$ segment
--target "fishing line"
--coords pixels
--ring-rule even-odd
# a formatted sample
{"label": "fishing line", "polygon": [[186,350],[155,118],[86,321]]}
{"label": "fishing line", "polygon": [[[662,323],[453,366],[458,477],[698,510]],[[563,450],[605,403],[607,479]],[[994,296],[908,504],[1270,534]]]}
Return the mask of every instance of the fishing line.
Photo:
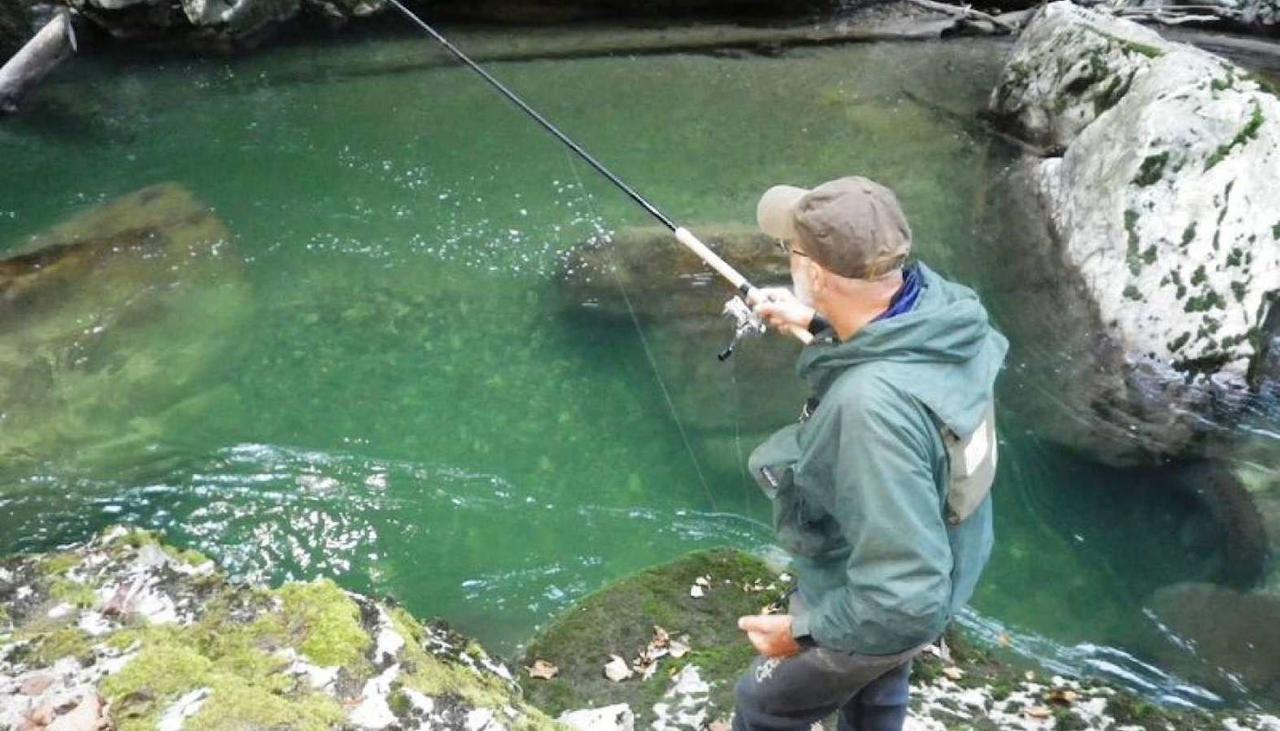
{"label": "fishing line", "polygon": [[[612,260],[608,267],[625,303],[630,319],[638,336],[648,363],[659,386],[665,402],[713,511],[718,513],[718,508],[684,425],[680,418],[669,390],[661,374],[628,292],[618,270],[616,255],[610,248],[607,254]],[[601,224],[602,218],[595,207],[593,197],[584,184],[579,174],[574,159],[566,154],[566,161],[576,181],[589,210],[589,219],[602,246],[607,248],[610,241],[609,235]]]}

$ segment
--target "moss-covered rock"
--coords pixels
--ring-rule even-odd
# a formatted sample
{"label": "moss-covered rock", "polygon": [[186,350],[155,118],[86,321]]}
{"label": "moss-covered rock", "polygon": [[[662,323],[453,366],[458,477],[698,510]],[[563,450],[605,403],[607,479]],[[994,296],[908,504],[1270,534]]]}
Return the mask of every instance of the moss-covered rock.
{"label": "moss-covered rock", "polygon": [[55,554],[9,559],[0,565],[0,725],[19,728],[27,717],[69,712],[91,698],[93,709],[121,731],[152,729],[166,720],[185,729],[277,728],[282,729],[461,727],[535,729],[554,727],[548,718],[525,703],[511,673],[476,644],[438,624],[422,624],[401,609],[343,590],[327,579],[269,589],[231,582],[200,554],[164,545],[153,534],[114,529],[93,541]]}
{"label": "moss-covered rock", "polygon": [[[671,686],[673,678],[688,665],[698,666],[700,678],[710,686],[706,713],[708,720],[729,717],[733,702],[733,685],[756,653],[735,625],[739,616],[758,613],[781,600],[786,585],[762,560],[738,551],[727,549],[692,553],[676,561],[626,578],[588,597],[557,619],[528,647],[523,664],[527,667],[541,659],[559,667],[559,674],[551,680],[526,680],[524,684],[530,701],[554,715],[573,709],[628,703],[635,712],[637,728],[646,728],[655,719],[654,708]],[[616,683],[604,677],[603,668],[614,654],[631,664],[654,638],[656,625],[673,638],[688,637],[689,653],[678,658],[660,657],[654,674],[646,680],[639,676]],[[695,585],[701,590],[701,598],[690,594]]]}

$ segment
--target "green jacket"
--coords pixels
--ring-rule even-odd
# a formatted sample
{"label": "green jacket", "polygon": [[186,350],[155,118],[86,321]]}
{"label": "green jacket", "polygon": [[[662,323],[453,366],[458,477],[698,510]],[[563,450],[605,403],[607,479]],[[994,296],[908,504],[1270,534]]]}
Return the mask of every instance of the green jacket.
{"label": "green jacket", "polygon": [[752,453],[749,467],[773,501],[775,528],[780,545],[792,554],[803,611],[795,617],[793,635],[810,637],[821,647],[868,654],[893,654],[935,640],[955,612],[968,601],[990,554],[993,538],[990,495],[961,523],[947,521],[947,499],[950,469],[943,428],[964,440],[979,427],[993,398],[993,385],[1007,349],[1007,340],[990,326],[987,314],[974,293],[921,266],[922,290],[914,310],[866,326],[846,343],[821,338],[803,350],[797,368],[819,401],[809,418],[778,431]]}

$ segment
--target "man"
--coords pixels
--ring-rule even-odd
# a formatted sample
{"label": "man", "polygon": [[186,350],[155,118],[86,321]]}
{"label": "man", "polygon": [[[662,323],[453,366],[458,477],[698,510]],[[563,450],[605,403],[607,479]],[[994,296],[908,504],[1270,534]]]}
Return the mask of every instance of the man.
{"label": "man", "polygon": [[839,710],[841,730],[879,731],[900,729],[905,721],[911,659],[939,636],[950,619],[970,597],[989,556],[993,538],[989,490],[995,471],[993,385],[1008,346],[971,290],[943,279],[921,263],[909,264],[911,231],[893,192],[863,177],[846,177],[809,190],[779,185],[765,193],[757,208],[760,227],[789,251],[794,293],[781,288],[767,290],[752,304],[771,326],[807,328],[816,338],[801,354],[797,370],[813,391],[800,421],[775,433],[750,456],[750,470],[772,501],[777,541],[791,554],[798,583],[789,614],[742,617],[738,623],[760,654],[738,685],[734,728],[740,731],[803,729]]}

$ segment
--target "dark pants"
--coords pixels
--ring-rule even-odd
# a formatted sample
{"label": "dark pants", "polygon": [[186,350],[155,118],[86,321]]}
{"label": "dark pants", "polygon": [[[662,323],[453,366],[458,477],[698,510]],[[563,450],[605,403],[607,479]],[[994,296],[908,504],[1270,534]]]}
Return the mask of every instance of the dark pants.
{"label": "dark pants", "polygon": [[839,731],[901,731],[907,714],[911,661],[917,650],[890,656],[872,656],[841,653],[812,647],[781,661],[758,657],[736,686],[736,706],[733,724],[734,731],[808,731],[811,725],[839,710]]}

